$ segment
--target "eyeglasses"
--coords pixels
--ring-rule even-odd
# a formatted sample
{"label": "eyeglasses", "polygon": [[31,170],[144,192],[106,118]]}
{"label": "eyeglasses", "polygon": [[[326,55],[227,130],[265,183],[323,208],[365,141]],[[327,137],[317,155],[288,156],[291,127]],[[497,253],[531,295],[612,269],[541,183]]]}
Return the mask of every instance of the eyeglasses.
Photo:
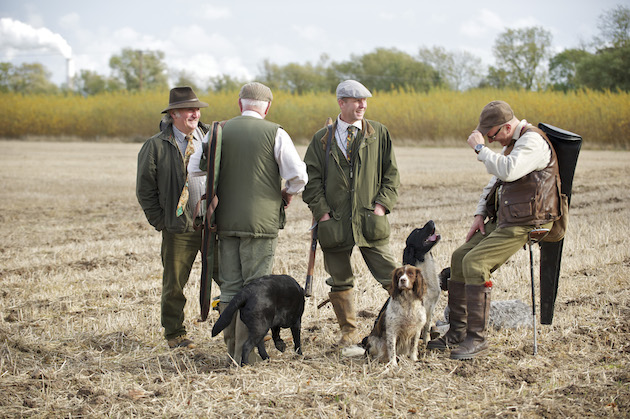
{"label": "eyeglasses", "polygon": [[488,138],[492,141],[494,141],[496,136],[498,135],[501,130],[505,125],[502,125],[493,136],[488,135]]}

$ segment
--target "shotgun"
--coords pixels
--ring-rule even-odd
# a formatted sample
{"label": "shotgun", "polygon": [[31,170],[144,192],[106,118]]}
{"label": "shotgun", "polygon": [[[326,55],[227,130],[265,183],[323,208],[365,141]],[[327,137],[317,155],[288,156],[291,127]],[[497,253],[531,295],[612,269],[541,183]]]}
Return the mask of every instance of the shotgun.
{"label": "shotgun", "polygon": [[[304,289],[306,298],[312,296],[312,287],[314,268],[318,237],[318,220],[314,219],[310,229],[311,233],[311,240],[305,285]],[[325,164],[322,177],[323,181],[322,182],[324,193],[326,188],[326,180],[328,164],[328,159],[331,147],[332,131],[332,118],[328,117],[324,126],[328,129],[327,140],[325,151]]]}

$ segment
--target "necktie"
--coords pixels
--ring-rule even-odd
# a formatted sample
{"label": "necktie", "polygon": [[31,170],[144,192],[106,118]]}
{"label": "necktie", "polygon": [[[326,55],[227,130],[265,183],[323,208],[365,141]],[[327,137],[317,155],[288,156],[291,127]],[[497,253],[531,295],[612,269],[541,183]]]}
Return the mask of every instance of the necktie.
{"label": "necktie", "polygon": [[352,151],[352,144],[356,134],[357,128],[357,127],[356,127],[352,125],[348,126],[348,132],[346,142],[346,150],[347,156],[346,154],[347,159],[350,163],[351,159]]}
{"label": "necktie", "polygon": [[[186,181],[180,196],[176,210],[176,214],[178,217],[182,215],[189,198],[188,183],[188,175],[186,175]],[[185,137],[187,141],[187,146],[185,150],[184,156],[184,163],[187,173],[187,168],[190,157],[194,152],[193,137],[194,135],[190,134]]]}

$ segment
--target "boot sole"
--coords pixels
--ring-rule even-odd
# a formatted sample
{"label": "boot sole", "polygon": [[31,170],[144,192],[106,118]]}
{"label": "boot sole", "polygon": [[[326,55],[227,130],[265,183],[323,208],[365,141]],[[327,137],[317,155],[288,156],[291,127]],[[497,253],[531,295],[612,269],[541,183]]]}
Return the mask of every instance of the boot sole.
{"label": "boot sole", "polygon": [[452,354],[451,352],[450,359],[459,360],[467,360],[475,358],[479,356],[484,355],[488,352],[488,351],[487,347],[486,349],[474,353],[462,354]]}

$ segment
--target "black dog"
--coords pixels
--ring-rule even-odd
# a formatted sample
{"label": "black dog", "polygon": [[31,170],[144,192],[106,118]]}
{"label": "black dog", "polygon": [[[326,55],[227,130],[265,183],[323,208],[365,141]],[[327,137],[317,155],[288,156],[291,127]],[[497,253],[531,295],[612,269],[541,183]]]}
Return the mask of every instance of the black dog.
{"label": "black dog", "polygon": [[275,346],[279,351],[284,352],[286,345],[280,337],[280,328],[291,328],[296,353],[301,354],[301,319],[304,309],[305,301],[303,288],[291,277],[287,275],[269,275],[254,280],[240,290],[234,297],[222,313],[212,329],[212,337],[216,336],[231,323],[235,313],[239,309],[241,319],[248,329],[249,335],[242,348],[241,366],[248,363],[248,355],[254,347],[258,347],[258,352],[262,359],[269,359],[264,344],[264,338],[270,328]]}

